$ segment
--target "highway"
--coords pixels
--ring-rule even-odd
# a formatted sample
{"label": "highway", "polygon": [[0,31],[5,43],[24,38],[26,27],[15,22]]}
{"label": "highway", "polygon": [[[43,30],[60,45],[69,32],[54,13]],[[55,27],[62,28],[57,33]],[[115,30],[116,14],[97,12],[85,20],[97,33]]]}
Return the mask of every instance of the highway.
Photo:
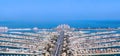
{"label": "highway", "polygon": [[64,39],[64,31],[61,31],[56,43],[56,46],[54,56],[60,56],[60,55],[62,51],[62,47]]}

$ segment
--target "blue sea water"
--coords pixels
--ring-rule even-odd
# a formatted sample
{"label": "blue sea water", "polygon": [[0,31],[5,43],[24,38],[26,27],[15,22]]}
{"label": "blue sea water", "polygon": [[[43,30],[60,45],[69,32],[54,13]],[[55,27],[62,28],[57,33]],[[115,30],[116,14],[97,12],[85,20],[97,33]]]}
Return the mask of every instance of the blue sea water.
{"label": "blue sea water", "polygon": [[81,20],[77,20],[75,21],[68,21],[58,22],[60,21],[56,22],[42,22],[36,21],[38,22],[33,22],[23,21],[25,22],[21,21],[0,21],[0,26],[6,26],[10,28],[31,28],[35,27],[44,28],[53,28],[60,24],[68,24],[72,27],[79,28],[89,28],[87,27],[96,28],[100,28],[98,27],[103,28],[108,28],[109,27],[116,28],[120,27],[120,21],[114,21],[110,20],[106,21],[108,20],[102,21],[95,20],[97,21],[93,20],[89,20],[85,21],[86,20],[80,21]]}

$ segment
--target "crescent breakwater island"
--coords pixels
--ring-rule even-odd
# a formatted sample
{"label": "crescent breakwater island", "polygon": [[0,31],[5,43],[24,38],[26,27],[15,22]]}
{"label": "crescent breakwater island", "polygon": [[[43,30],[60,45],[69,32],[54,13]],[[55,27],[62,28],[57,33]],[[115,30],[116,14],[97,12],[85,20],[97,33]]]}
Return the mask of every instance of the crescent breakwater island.
{"label": "crescent breakwater island", "polygon": [[66,24],[62,24],[52,29],[40,29],[36,27],[32,28],[19,28],[13,29],[6,27],[0,27],[0,56],[115,56],[113,55],[119,56],[120,54],[120,28],[101,28],[73,28]]}

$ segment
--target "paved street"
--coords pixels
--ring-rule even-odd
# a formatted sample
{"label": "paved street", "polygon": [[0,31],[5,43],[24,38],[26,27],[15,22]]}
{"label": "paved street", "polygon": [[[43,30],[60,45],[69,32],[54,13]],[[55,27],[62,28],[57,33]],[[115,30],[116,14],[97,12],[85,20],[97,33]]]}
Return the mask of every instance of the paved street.
{"label": "paved street", "polygon": [[64,38],[64,31],[62,31],[61,30],[60,35],[57,40],[56,47],[55,51],[54,56],[60,56],[62,50],[62,46]]}

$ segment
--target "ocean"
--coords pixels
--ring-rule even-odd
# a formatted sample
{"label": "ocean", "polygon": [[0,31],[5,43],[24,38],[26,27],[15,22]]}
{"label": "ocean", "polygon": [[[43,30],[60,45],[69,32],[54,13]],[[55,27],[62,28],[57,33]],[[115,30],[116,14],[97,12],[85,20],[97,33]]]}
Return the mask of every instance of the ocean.
{"label": "ocean", "polygon": [[57,25],[62,24],[67,24],[71,26],[71,27],[78,28],[89,28],[87,27],[96,28],[108,28],[109,27],[116,28],[120,27],[120,21],[114,21],[110,20],[106,21],[108,20],[102,21],[95,20],[97,21],[93,20],[89,20],[85,21],[86,20],[81,21],[77,20],[79,21],[75,20],[77,21],[71,21],[57,22],[38,22],[40,21],[34,22],[35,21],[31,22],[25,21],[24,22],[20,21],[0,21],[0,26],[6,26],[10,28],[31,28],[35,27],[44,28],[55,28]]}

